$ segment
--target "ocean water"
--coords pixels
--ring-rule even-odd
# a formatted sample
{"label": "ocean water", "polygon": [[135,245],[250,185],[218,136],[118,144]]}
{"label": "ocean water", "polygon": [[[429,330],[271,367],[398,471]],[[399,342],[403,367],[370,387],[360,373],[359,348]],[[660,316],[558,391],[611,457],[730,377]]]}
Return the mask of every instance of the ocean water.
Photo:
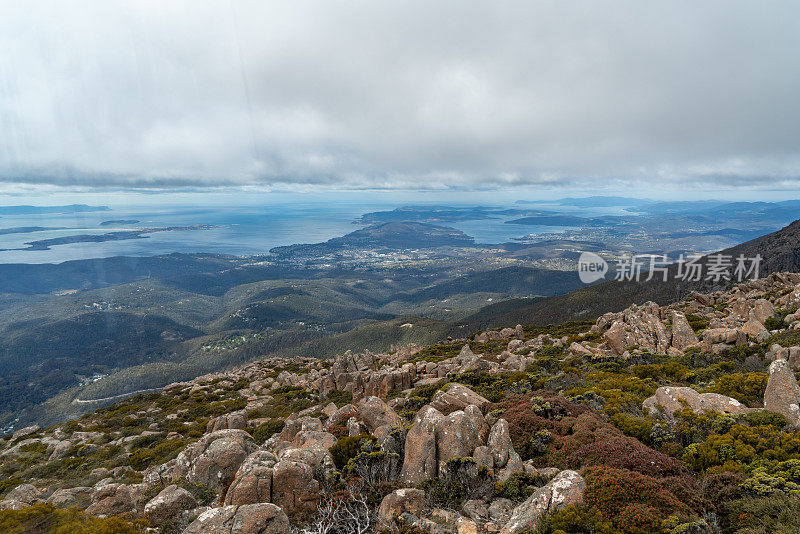
{"label": "ocean water", "polygon": [[[146,256],[177,252],[200,252],[239,255],[255,255],[267,253],[273,247],[301,243],[315,243],[346,234],[362,227],[353,223],[360,215],[373,211],[390,210],[403,205],[443,204],[441,198],[400,197],[396,195],[341,195],[258,196],[214,197],[204,196],[139,199],[136,203],[117,198],[69,199],[63,202],[15,202],[16,204],[57,205],[72,203],[110,206],[107,211],[28,215],[0,215],[0,229],[29,226],[62,227],[67,229],[0,235],[0,249],[25,248],[27,242],[75,234],[101,234],[112,231],[150,227],[213,225],[213,229],[201,230],[156,232],[141,238],[97,243],[78,243],[52,246],[49,250],[0,250],[0,263],[51,263],[82,259],[123,255]],[[539,227],[504,224],[509,218],[465,221],[447,224],[475,238],[478,243],[501,243],[523,235],[559,231],[564,227]],[[467,198],[448,201],[448,205],[481,205],[480,200]],[[124,219],[139,220],[136,224],[101,226],[100,222]],[[492,202],[493,207],[517,207],[511,202]]]}

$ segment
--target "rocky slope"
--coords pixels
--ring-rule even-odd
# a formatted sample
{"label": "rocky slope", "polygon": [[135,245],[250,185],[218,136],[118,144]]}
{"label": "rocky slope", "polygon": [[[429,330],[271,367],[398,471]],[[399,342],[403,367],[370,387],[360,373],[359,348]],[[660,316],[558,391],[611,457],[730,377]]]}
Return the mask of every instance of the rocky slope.
{"label": "rocky slope", "polygon": [[230,371],[167,386],[160,392],[138,396],[53,428],[24,428],[0,440],[0,527],[23,532],[35,521],[70,522],[128,531],[205,533],[370,532],[383,529],[434,533],[611,532],[794,532],[797,516],[783,511],[800,510],[800,395],[794,372],[800,368],[800,274],[778,273],[722,291],[698,294],[666,307],[650,302],[587,321],[548,327],[506,327],[427,347],[405,346],[384,354],[349,352],[332,359],[267,359]]}

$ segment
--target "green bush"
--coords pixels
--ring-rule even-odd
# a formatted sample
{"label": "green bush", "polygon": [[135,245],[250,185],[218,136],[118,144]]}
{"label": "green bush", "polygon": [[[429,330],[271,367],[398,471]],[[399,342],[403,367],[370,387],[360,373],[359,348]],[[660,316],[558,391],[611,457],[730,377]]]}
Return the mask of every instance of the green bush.
{"label": "green bush", "polygon": [[362,450],[365,444],[370,443],[374,445],[377,441],[375,437],[367,434],[362,434],[358,436],[350,436],[339,439],[334,445],[329,448],[331,454],[335,465],[339,470],[343,469],[351,459],[356,457]]}
{"label": "green bush", "polygon": [[558,533],[571,534],[612,534],[616,533],[611,522],[603,519],[599,512],[584,505],[570,505],[549,516],[545,516],[537,525],[536,534],[554,534]]}
{"label": "green bush", "polygon": [[787,327],[785,320],[786,316],[797,311],[797,310],[793,308],[791,309],[780,309],[776,310],[774,315],[766,319],[764,323],[765,328],[770,331],[775,330],[783,329]]}
{"label": "green bush", "polygon": [[749,493],[756,496],[762,496],[769,495],[780,492],[792,495],[796,495],[800,496],[800,460],[793,459],[775,464],[755,468],[744,482],[741,487]]}
{"label": "green bush", "polygon": [[750,407],[761,407],[768,377],[767,373],[735,373],[720,376],[716,379],[715,384],[709,391],[731,397]]}
{"label": "green bush", "polygon": [[151,448],[134,448],[134,451],[128,459],[128,465],[137,470],[143,470],[150,466],[164,463],[176,457],[185,448],[186,442],[182,439],[174,439],[159,443]]}
{"label": "green bush", "polygon": [[652,418],[636,416],[628,413],[623,413],[619,412],[610,417],[609,421],[615,426],[628,436],[635,438],[644,443],[651,443],[651,434],[655,422]]}
{"label": "green bush", "polygon": [[739,534],[794,534],[800,531],[800,497],[778,493],[767,497],[739,499],[725,504],[722,516],[722,526],[725,532],[735,532]]}
{"label": "green bush", "polygon": [[529,473],[522,472],[511,475],[505,482],[495,482],[495,493],[500,497],[506,498],[516,502],[520,502],[524,500],[532,494],[538,486],[544,485],[545,481]]}
{"label": "green bush", "polygon": [[102,518],[93,517],[85,514],[78,508],[60,509],[48,504],[37,504],[18,510],[0,510],[0,532],[6,533],[90,534],[132,534],[146,532],[143,522],[128,522],[118,517]]}
{"label": "green bush", "polygon": [[0,496],[4,495],[4,494],[20,484],[24,483],[20,478],[14,477],[9,477],[0,479]]}
{"label": "green bush", "polygon": [[260,424],[253,430],[252,435],[255,441],[260,444],[264,443],[264,442],[275,434],[281,432],[283,429],[285,424],[283,420],[277,419],[273,419]]}
{"label": "green bush", "polygon": [[326,402],[333,402],[337,407],[341,407],[352,402],[353,396],[351,392],[334,389],[325,395]]}

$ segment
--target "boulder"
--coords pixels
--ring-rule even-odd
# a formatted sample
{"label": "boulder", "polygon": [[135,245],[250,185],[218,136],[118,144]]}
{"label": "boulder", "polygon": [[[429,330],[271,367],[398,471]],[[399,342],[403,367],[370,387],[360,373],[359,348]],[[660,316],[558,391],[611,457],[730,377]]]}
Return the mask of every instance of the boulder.
{"label": "boulder", "polygon": [[485,501],[477,499],[472,499],[465,502],[462,507],[462,511],[473,520],[476,521],[485,522],[489,517],[489,513]]}
{"label": "boulder", "polygon": [[513,474],[524,471],[524,464],[513,446],[510,436],[508,422],[504,419],[499,419],[492,428],[488,441],[488,446],[492,453],[495,473],[500,481],[505,481]]}
{"label": "boulder", "polygon": [[694,331],[683,313],[676,311],[672,311],[672,346],[680,350],[684,350],[690,346],[698,344],[699,341]]}
{"label": "boulder", "polygon": [[92,497],[94,502],[85,510],[87,514],[104,517],[136,512],[136,501],[134,493],[128,485],[111,483],[113,484],[106,484],[95,491]]}
{"label": "boulder", "polygon": [[334,445],[338,441],[334,435],[327,432],[314,430],[312,431],[300,431],[295,437],[294,443],[301,448],[306,449],[310,449],[315,448],[327,450]]}
{"label": "boulder", "polygon": [[507,464],[510,454],[515,452],[510,435],[508,422],[501,418],[492,426],[488,441],[488,446],[492,454],[493,460],[493,465],[499,468],[503,467]]}
{"label": "boulder", "polygon": [[0,510],[20,510],[30,505],[28,505],[19,501],[8,499],[0,500]]}
{"label": "boulder", "polygon": [[478,528],[476,522],[472,520],[463,517],[459,517],[456,522],[456,534],[478,534]]}
{"label": "boulder", "polygon": [[430,404],[434,408],[446,415],[457,410],[462,410],[470,405],[474,405],[481,409],[490,403],[489,401],[462,384],[455,383],[451,383],[445,391],[437,391],[434,395]]}
{"label": "boulder", "polygon": [[41,427],[38,425],[33,425],[31,426],[25,427],[16,431],[12,435],[12,441],[23,437],[32,435],[37,433],[41,431]]}
{"label": "boulder", "polygon": [[755,301],[752,308],[750,309],[749,318],[757,321],[763,325],[768,318],[772,317],[775,313],[775,307],[767,300],[762,298]]}
{"label": "boulder", "polygon": [[503,525],[507,523],[513,513],[514,505],[513,501],[503,498],[498,498],[491,502],[488,508],[489,517],[492,521]]}
{"label": "boulder", "polygon": [[169,520],[178,516],[185,510],[191,509],[197,506],[197,500],[186,490],[173,484],[166,487],[155,497],[146,503],[144,507],[144,515],[149,519],[152,524],[159,524]]}
{"label": "boulder", "polygon": [[437,425],[444,417],[441,412],[432,407],[426,405],[415,415],[413,423],[406,436],[404,460],[401,475],[402,482],[409,485],[417,485],[425,480],[437,477],[438,469],[436,450],[436,444],[435,429]]}
{"label": "boulder", "polygon": [[285,420],[284,427],[280,433],[279,438],[281,441],[294,442],[296,436],[299,432],[308,431],[323,431],[324,429],[323,425],[319,418],[305,416],[303,417],[290,417]]}
{"label": "boulder", "polygon": [[784,415],[789,423],[795,427],[800,426],[800,389],[787,360],[783,359],[777,359],[769,365],[769,376],[764,396],[764,405],[765,409]]}
{"label": "boulder", "polygon": [[232,412],[234,413],[225,414],[210,420],[207,425],[206,432],[209,433],[220,430],[229,429],[239,429],[243,430],[247,429],[248,420],[245,411]]}
{"label": "boulder", "polygon": [[67,455],[74,445],[71,441],[67,440],[61,440],[56,443],[51,454],[49,458],[50,461],[60,459]]}
{"label": "boulder", "polygon": [[741,331],[747,335],[751,339],[757,340],[764,339],[769,336],[769,332],[762,323],[756,320],[751,318],[741,327]]}
{"label": "boulder", "polygon": [[279,507],[273,504],[265,503],[237,506],[225,506],[217,508],[212,508],[204,512],[184,530],[182,534],[289,534],[289,521],[285,512]]}
{"label": "boulder", "polygon": [[615,354],[620,355],[626,350],[628,345],[625,338],[625,331],[624,324],[620,321],[615,321],[603,335],[604,340]]}
{"label": "boulder", "polygon": [[237,429],[227,429],[206,434],[197,442],[180,453],[176,460],[173,472],[173,481],[176,482],[183,478],[190,482],[201,484],[220,492],[224,489],[248,455],[257,450],[258,446],[253,439],[247,432]]}
{"label": "boulder", "polygon": [[358,410],[364,423],[369,431],[372,432],[377,428],[386,425],[393,427],[400,428],[404,427],[404,421],[394,410],[378,397],[372,396],[362,398],[358,405]]}
{"label": "boulder", "polygon": [[320,495],[320,484],[314,477],[314,470],[308,463],[283,456],[275,465],[272,472],[272,502],[281,507],[287,514],[292,515],[296,513],[305,513],[314,514]]}
{"label": "boulder", "polygon": [[464,411],[458,410],[440,420],[435,426],[436,446],[439,473],[443,470],[445,463],[451,458],[472,456],[474,449],[482,444],[480,437],[481,429],[473,417]]}
{"label": "boulder", "polygon": [[91,503],[91,488],[87,487],[74,487],[72,488],[58,489],[51,494],[47,501],[54,506],[62,508],[68,508],[74,506],[81,508],[85,508]]}
{"label": "boulder", "polygon": [[272,501],[273,468],[277,462],[277,458],[270,452],[261,450],[255,452],[248,456],[239,468],[223,499],[225,505],[239,505],[259,503]]}
{"label": "boulder", "polygon": [[538,489],[525,501],[514,509],[510,519],[501,529],[501,534],[515,534],[527,530],[535,530],[539,520],[543,515],[557,511],[567,506],[583,502],[586,488],[586,484],[582,476],[575,471],[567,470],[561,472],[546,485]]}
{"label": "boulder", "polygon": [[5,495],[4,499],[18,501],[28,505],[31,505],[37,502],[42,496],[42,492],[32,485],[28,484],[19,484]]}
{"label": "boulder", "polygon": [[422,490],[409,488],[403,488],[394,491],[383,498],[379,507],[378,514],[378,529],[386,528],[390,529],[397,526],[396,519],[406,520],[409,515],[413,516],[412,521],[405,521],[412,524],[419,516],[423,510],[425,505],[425,495]]}
{"label": "boulder", "polygon": [[654,395],[646,399],[642,404],[642,409],[653,415],[659,414],[659,406],[663,407],[668,415],[683,409],[683,400],[693,412],[698,413],[708,410],[722,413],[741,414],[753,411],[735,399],[715,393],[700,393],[689,387],[682,387],[662,386],[657,389]]}
{"label": "boulder", "polygon": [[[609,347],[617,355],[622,355],[629,347],[636,346],[648,349],[653,352],[666,353],[670,345],[671,333],[660,320],[660,308],[656,303],[648,302],[641,306],[633,305],[619,314],[615,314],[616,318],[604,334],[604,338]],[[604,325],[610,320],[604,316],[602,320]]]}

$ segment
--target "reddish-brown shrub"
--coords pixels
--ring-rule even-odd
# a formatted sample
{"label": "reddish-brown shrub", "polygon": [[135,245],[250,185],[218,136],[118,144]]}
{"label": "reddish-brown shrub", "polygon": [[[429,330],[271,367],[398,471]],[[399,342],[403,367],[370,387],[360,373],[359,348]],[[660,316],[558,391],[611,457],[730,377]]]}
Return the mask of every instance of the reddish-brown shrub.
{"label": "reddish-brown shrub", "polygon": [[349,434],[347,423],[350,418],[355,417],[357,421],[361,421],[361,417],[357,410],[353,409],[342,413],[338,416],[336,421],[328,428],[328,432],[334,435],[338,440],[348,436]]}
{"label": "reddish-brown shrub", "polygon": [[618,469],[599,465],[586,468],[582,473],[587,483],[586,502],[600,511],[604,517],[614,520],[620,516],[626,507],[633,503],[641,504],[651,508],[657,512],[660,521],[671,514],[686,515],[691,515],[692,511],[671,492],[663,482],[642,474],[625,469]]}
{"label": "reddish-brown shrub", "polygon": [[710,474],[703,477],[699,484],[701,495],[718,511],[723,503],[744,497],[745,492],[740,483],[745,481],[745,476],[739,473],[729,472],[723,472],[716,474]]}
{"label": "reddish-brown shrub", "polygon": [[567,467],[566,458],[586,444],[622,435],[621,431],[604,421],[601,415],[582,404],[577,404],[551,392],[541,390],[531,394],[511,396],[501,402],[493,404],[489,410],[497,411],[508,421],[511,438],[516,450],[520,453],[525,450],[525,444],[532,434],[541,430],[548,430],[552,435],[545,454],[534,458],[537,465]]}
{"label": "reddish-brown shrub", "polygon": [[614,523],[620,532],[627,534],[653,534],[660,531],[660,527],[662,518],[658,511],[654,508],[645,504],[639,503],[631,503],[624,508],[619,516]]}
{"label": "reddish-brown shrub", "polygon": [[616,436],[609,439],[583,445],[576,451],[569,455],[568,460],[571,467],[576,468],[592,465],[604,464],[611,467],[629,469],[656,478],[662,478],[668,476],[679,476],[686,475],[687,471],[682,462],[648,447],[637,440],[626,436]]}

